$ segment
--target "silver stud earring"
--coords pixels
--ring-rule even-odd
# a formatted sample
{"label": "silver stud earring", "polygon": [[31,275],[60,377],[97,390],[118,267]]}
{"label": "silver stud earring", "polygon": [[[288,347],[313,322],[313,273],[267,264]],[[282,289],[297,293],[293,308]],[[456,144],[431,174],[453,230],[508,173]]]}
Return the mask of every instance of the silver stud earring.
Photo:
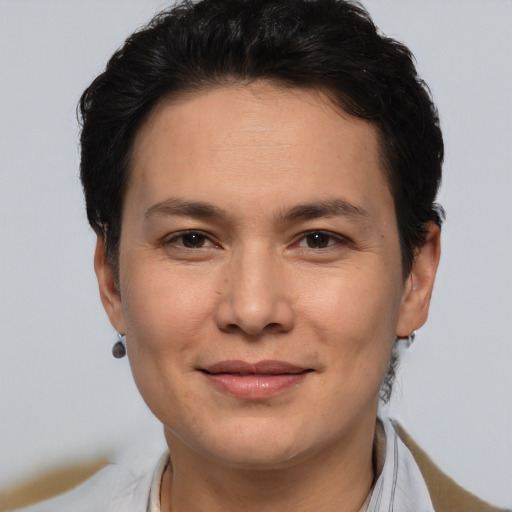
{"label": "silver stud earring", "polygon": [[117,332],[118,338],[118,340],[114,345],[112,349],[112,353],[114,357],[118,359],[123,358],[126,354],[127,353],[126,346],[126,335],[118,333]]}

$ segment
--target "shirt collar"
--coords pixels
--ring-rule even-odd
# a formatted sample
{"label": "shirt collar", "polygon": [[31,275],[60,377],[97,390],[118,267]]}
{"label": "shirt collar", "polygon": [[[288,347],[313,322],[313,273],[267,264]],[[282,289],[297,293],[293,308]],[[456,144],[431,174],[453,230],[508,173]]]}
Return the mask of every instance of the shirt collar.
{"label": "shirt collar", "polygon": [[378,419],[384,428],[385,438],[385,458],[382,470],[374,485],[367,512],[435,512],[429,494],[425,481],[411,453],[399,437],[392,421],[388,418]]}

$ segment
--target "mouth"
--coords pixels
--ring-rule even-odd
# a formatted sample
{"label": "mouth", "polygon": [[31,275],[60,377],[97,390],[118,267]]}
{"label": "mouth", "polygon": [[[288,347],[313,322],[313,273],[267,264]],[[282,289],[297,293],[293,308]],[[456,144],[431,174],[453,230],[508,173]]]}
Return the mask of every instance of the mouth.
{"label": "mouth", "polygon": [[205,368],[200,369],[210,384],[223,393],[245,400],[262,400],[282,393],[300,384],[314,369],[301,367],[282,361],[269,360],[252,363],[231,360],[220,362]]}

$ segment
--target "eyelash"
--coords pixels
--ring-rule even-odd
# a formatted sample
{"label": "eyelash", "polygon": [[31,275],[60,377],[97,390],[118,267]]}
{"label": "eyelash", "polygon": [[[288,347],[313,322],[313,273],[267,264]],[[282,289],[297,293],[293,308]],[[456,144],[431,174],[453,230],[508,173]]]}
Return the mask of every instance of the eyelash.
{"label": "eyelash", "polygon": [[[296,239],[297,241],[292,245],[305,249],[311,249],[316,251],[329,248],[339,244],[346,245],[351,242],[344,236],[327,231],[319,230],[312,230],[301,234]],[[214,247],[221,247],[217,243],[213,241],[210,235],[197,230],[191,230],[173,234],[173,236],[162,241],[162,246],[167,247],[173,245],[189,250],[197,250],[203,248],[205,243],[208,242],[207,248]],[[319,247],[311,247],[308,243],[308,237],[317,236],[328,238],[326,242],[318,241],[318,245],[327,244]],[[195,235],[199,238],[198,244],[201,244],[195,247],[193,243],[188,247],[184,241],[185,237]],[[182,243],[178,243],[181,238]],[[304,241],[306,245],[301,245]]]}
{"label": "eyelash", "polygon": [[187,236],[195,235],[200,238],[203,244],[208,240],[211,244],[206,247],[219,247],[219,245],[213,241],[211,237],[207,234],[197,230],[191,230],[173,234],[170,238],[164,239],[161,244],[164,247],[168,247],[174,244],[180,248],[190,250],[195,250],[203,248],[203,245],[196,247],[188,247],[183,243],[179,244],[177,243],[181,238],[182,240]]}
{"label": "eyelash", "polygon": [[[304,233],[299,236],[298,240],[297,245],[306,249],[318,250],[327,249],[337,245],[348,245],[350,241],[344,236],[327,231],[319,230],[313,230]],[[300,242],[305,241],[307,245],[307,238],[316,235],[320,235],[329,239],[326,246],[320,247],[313,247],[300,245]]]}

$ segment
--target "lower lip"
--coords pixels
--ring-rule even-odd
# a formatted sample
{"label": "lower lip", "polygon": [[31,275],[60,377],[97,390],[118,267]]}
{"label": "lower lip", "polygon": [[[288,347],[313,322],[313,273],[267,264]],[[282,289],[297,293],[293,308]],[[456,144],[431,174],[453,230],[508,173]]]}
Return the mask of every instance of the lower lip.
{"label": "lower lip", "polygon": [[224,373],[214,374],[204,373],[210,383],[215,387],[221,391],[241,399],[258,400],[272,397],[292,388],[301,383],[309,372],[302,372],[295,374],[279,374],[275,375],[259,374],[243,375]]}

